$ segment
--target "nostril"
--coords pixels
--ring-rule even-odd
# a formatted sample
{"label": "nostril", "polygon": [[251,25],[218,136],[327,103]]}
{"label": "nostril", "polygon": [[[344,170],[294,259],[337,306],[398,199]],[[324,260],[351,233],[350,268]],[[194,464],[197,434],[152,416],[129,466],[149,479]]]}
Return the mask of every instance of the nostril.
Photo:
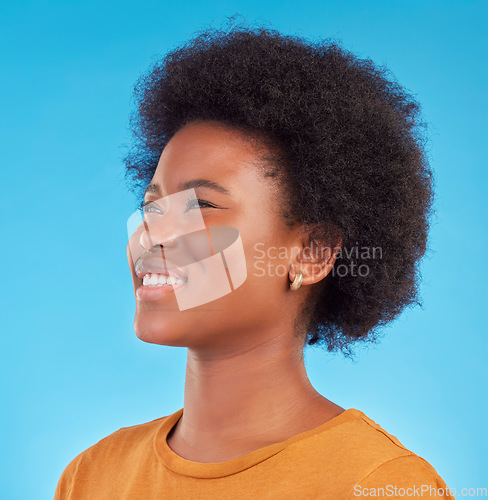
{"label": "nostril", "polygon": [[172,248],[176,246],[178,242],[178,240],[177,236],[173,235],[172,237],[165,239],[161,244],[160,242],[160,246],[165,247],[170,247]]}

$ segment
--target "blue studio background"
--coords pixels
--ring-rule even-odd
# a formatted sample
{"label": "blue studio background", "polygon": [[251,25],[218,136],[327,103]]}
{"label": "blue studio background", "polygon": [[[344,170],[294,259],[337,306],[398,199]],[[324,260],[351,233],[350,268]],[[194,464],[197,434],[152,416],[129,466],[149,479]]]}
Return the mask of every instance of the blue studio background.
{"label": "blue studio background", "polygon": [[135,302],[126,256],[126,221],[136,203],[124,184],[122,158],[129,143],[128,121],[132,88],[138,76],[159,56],[210,23],[218,27],[229,15],[241,14],[249,24],[264,23],[283,32],[311,38],[334,37],[358,55],[388,66],[399,81],[419,98],[430,129],[430,157],[436,173],[437,213],[431,232],[430,249],[423,263],[423,308],[408,309],[388,330],[378,347],[358,348],[356,362],[318,350],[306,350],[306,363],[312,383],[320,393],[346,408],[357,407],[401,440],[403,444],[430,462],[451,488],[487,487],[486,374],[486,264],[486,171],[487,5],[485,1],[307,1],[300,8],[294,0],[230,0],[166,2],[35,1],[1,2],[1,218],[3,277],[1,335],[0,499],[51,499],[62,471],[77,454],[119,428],[142,423],[174,412],[183,406],[186,349],[143,344],[133,333]]}

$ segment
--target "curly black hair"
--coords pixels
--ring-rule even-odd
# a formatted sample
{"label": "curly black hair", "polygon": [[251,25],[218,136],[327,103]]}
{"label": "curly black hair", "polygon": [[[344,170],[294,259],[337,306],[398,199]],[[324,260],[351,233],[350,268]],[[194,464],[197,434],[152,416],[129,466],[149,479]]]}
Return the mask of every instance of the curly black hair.
{"label": "curly black hair", "polygon": [[309,321],[303,345],[323,345],[330,351],[340,350],[348,356],[355,341],[377,341],[379,329],[397,317],[406,306],[419,304],[420,260],[425,252],[433,199],[433,175],[427,160],[425,132],[426,126],[420,115],[420,104],[395,79],[387,68],[356,56],[331,38],[312,43],[296,36],[287,36],[267,27],[230,26],[224,29],[206,28],[189,41],[169,52],[140,77],[135,86],[136,109],[131,118],[134,143],[124,160],[130,189],[142,199],[144,189],[154,174],[161,152],[172,136],[186,124],[193,121],[213,120],[268,140],[280,154],[271,155],[275,175],[288,184],[287,195],[292,208],[285,215],[290,223],[300,222],[314,228],[313,237],[331,240],[331,234],[342,240],[342,248],[332,271],[303,309]]}

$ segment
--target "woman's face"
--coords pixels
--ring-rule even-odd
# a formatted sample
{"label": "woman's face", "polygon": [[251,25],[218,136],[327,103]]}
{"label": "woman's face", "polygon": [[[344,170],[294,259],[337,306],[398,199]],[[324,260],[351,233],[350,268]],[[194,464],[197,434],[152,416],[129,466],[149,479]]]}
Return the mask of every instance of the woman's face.
{"label": "woman's face", "polygon": [[[280,212],[282,191],[275,180],[264,177],[258,153],[250,143],[233,130],[213,122],[193,122],[176,133],[169,142],[162,153],[151,183],[159,187],[159,193],[146,193],[146,203],[180,193],[189,182],[202,179],[210,182],[193,188],[199,203],[201,219],[207,229],[213,226],[229,226],[238,230],[244,252],[247,277],[241,285],[215,300],[181,310],[173,289],[153,301],[136,296],[135,331],[139,339],[152,343],[203,349],[207,348],[225,353],[259,344],[284,333],[282,325],[292,325],[298,307],[294,291],[290,293],[288,271],[297,251],[297,230],[287,226]],[[160,246],[170,235],[164,235],[165,227],[162,222],[158,237],[145,241],[143,250],[159,252]],[[129,244],[127,251],[135,292],[144,282],[136,274],[134,257]],[[212,189],[211,183],[224,189]]]}

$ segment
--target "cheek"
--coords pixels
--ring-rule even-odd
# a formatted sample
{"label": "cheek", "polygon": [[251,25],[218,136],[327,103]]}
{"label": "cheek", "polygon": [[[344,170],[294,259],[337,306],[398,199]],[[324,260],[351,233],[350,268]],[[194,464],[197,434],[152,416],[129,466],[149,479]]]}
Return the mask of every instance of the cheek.
{"label": "cheek", "polygon": [[235,298],[241,300],[242,306],[250,311],[275,310],[282,308],[285,303],[282,295],[287,292],[289,265],[290,260],[285,247],[274,246],[272,242],[278,240],[271,235],[266,235],[265,237],[252,239],[243,237],[244,243],[244,250],[246,258],[247,278],[241,287],[234,291]]}
{"label": "cheek", "polygon": [[269,289],[275,288],[277,292],[286,282],[292,257],[290,249],[287,248],[289,233],[277,208],[277,203],[274,198],[267,195],[267,203],[263,202],[260,206],[250,205],[240,230],[246,256],[247,267],[250,278],[255,277],[258,284]]}
{"label": "cheek", "polygon": [[269,233],[260,238],[255,238],[252,240],[247,240],[247,244],[245,249],[248,268],[248,274],[257,279],[266,287],[282,287],[286,280],[288,275],[291,258],[290,251],[281,241],[280,235]]}

